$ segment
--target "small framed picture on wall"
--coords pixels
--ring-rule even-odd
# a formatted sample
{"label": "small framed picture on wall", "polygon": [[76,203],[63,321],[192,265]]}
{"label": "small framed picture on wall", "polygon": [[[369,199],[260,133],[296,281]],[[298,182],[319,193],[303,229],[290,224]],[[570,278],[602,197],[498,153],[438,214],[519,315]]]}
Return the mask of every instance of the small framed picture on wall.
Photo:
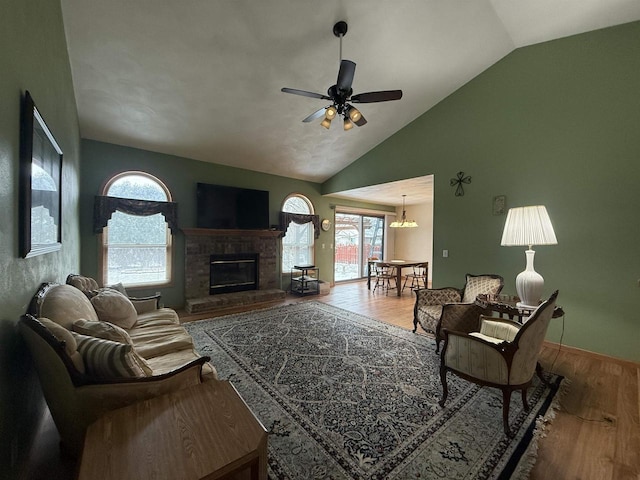
{"label": "small framed picture on wall", "polygon": [[493,197],[493,206],[492,211],[493,215],[502,215],[506,213],[506,196],[504,195],[501,195]]}

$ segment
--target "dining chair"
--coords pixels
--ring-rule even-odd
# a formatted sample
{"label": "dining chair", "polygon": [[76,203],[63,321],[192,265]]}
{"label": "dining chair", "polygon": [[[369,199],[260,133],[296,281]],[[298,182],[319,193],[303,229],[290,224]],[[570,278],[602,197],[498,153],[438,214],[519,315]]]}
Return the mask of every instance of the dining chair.
{"label": "dining chair", "polygon": [[402,288],[402,292],[407,286],[407,282],[411,280],[409,287],[412,291],[419,288],[428,288],[427,281],[428,263],[427,262],[413,267],[413,272],[405,275],[405,279]]}
{"label": "dining chair", "polygon": [[[375,265],[375,285],[373,291],[375,294],[376,289],[380,288],[388,294],[389,289],[396,289],[398,288],[396,276],[396,271],[394,266]],[[390,285],[392,281],[394,286]]]}

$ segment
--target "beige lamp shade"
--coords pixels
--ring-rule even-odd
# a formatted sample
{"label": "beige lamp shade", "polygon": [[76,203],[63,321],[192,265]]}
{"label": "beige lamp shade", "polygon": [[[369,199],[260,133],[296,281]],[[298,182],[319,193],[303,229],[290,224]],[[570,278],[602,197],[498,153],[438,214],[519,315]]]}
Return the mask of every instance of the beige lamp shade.
{"label": "beige lamp shade", "polygon": [[545,245],[557,245],[557,240],[549,216],[545,207],[539,205],[513,208],[509,209],[503,232],[501,243],[502,246],[522,246]]}
{"label": "beige lamp shade", "polygon": [[533,245],[557,245],[557,240],[549,216],[544,206],[527,206],[514,208],[509,210],[505,224],[501,242],[501,246],[529,246],[525,252],[526,258],[526,269],[516,277],[516,290],[520,299],[519,306],[530,308],[536,308],[540,302],[544,285],[544,279],[534,268],[534,260],[535,252],[532,248]]}

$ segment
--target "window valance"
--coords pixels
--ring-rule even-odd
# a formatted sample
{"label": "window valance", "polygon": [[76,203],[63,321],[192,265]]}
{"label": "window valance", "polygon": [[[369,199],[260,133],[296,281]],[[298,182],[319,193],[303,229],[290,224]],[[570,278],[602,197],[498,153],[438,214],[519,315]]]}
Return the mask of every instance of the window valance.
{"label": "window valance", "polygon": [[141,216],[148,216],[160,213],[163,215],[169,227],[174,234],[178,229],[177,214],[177,203],[173,202],[150,201],[146,200],[130,199],[106,196],[95,196],[93,225],[94,229],[94,233],[101,233],[104,227],[106,227],[114,211],[120,211],[127,214]]}
{"label": "window valance", "polygon": [[314,227],[314,238],[318,239],[320,235],[320,222],[319,215],[307,214],[301,214],[285,212],[280,212],[280,230],[286,234],[289,224],[292,222],[299,224],[313,223]]}

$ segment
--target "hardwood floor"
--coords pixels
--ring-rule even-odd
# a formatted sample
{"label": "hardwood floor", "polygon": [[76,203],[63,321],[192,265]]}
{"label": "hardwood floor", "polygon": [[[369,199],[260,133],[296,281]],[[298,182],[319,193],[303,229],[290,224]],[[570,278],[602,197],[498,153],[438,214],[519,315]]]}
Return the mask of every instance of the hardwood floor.
{"label": "hardwood floor", "polygon": [[[530,475],[530,480],[564,479],[607,480],[640,479],[640,364],[630,362],[546,342],[541,355],[541,363],[544,369],[563,376],[569,385],[568,391],[560,401],[559,409],[544,438],[539,441],[538,459]],[[402,327],[412,329],[414,298],[407,292],[401,297],[370,294],[364,283],[353,283],[335,287],[329,296],[319,297],[321,301]]]}
{"label": "hardwood floor", "polygon": [[402,296],[398,297],[394,290],[390,290],[388,295],[378,292],[374,294],[367,289],[365,280],[355,282],[343,283],[331,289],[330,295],[312,296],[302,297],[288,293],[284,300],[265,303],[254,306],[231,307],[223,310],[195,315],[190,315],[182,311],[178,311],[181,321],[186,322],[247,311],[257,308],[265,308],[271,306],[282,305],[305,301],[319,301],[358,313],[408,329],[413,329],[413,307],[415,299],[411,291],[407,288]]}
{"label": "hardwood floor", "polygon": [[[640,364],[633,363],[546,342],[541,355],[541,364],[545,369],[564,376],[569,385],[568,392],[560,401],[560,407],[544,438],[539,441],[538,459],[531,475],[531,480],[555,479],[606,480],[640,479]],[[179,312],[183,322],[266,307],[304,301],[316,300],[412,330],[414,297],[408,290],[399,298],[393,290],[387,296],[383,293],[371,293],[366,287],[366,281],[336,285],[329,295],[305,297],[287,296],[284,300],[251,307],[235,307],[213,314],[189,315]],[[40,455],[39,464],[31,466],[30,472],[47,472],[49,476],[27,476],[35,480],[48,478],[73,479],[73,469],[57,460],[55,454]],[[57,435],[46,435],[36,448],[57,452]]]}

